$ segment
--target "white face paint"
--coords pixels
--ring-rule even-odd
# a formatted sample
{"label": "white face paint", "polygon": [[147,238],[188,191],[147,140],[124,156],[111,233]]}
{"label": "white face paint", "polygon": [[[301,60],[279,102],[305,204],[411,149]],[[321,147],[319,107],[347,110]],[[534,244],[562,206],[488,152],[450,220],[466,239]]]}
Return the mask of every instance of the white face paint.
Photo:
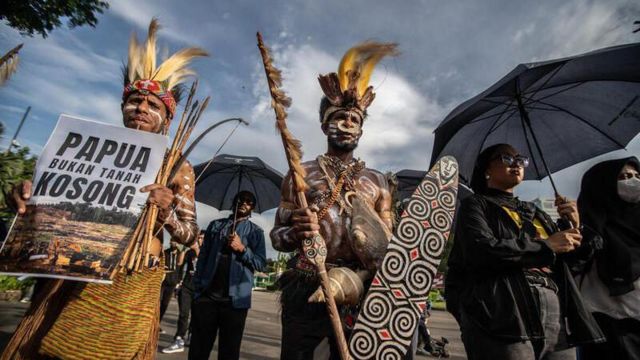
{"label": "white face paint", "polygon": [[[148,131],[157,132],[161,130],[164,124],[162,112],[164,108],[164,104],[160,104],[159,99],[151,99],[152,95],[132,94],[123,106],[123,113],[125,121],[125,125],[128,127]],[[140,109],[141,106],[144,106],[145,111]]]}
{"label": "white face paint", "polygon": [[336,121],[333,120],[329,122],[327,131],[329,139],[331,142],[341,147],[355,148],[357,146],[359,139],[362,134],[362,128],[360,124],[356,122],[351,122],[351,126],[346,125],[347,122],[344,118]]}
{"label": "white face paint", "polygon": [[347,133],[357,136],[359,136],[362,131],[361,128],[360,124],[356,123],[351,127],[349,127],[345,126],[345,120],[339,120],[337,124],[337,128],[341,131]]}

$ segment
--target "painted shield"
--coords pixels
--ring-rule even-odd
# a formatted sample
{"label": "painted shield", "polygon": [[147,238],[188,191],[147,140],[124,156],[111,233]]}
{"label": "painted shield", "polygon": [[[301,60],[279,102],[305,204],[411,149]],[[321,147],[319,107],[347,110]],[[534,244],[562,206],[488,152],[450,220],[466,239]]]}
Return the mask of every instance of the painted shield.
{"label": "painted shield", "polygon": [[351,357],[362,360],[373,359],[403,359],[412,339],[420,317],[423,311],[451,230],[456,204],[458,185],[458,164],[453,157],[445,156],[434,165],[416,189],[406,206],[405,210],[389,245],[381,267],[375,276],[364,301],[350,339],[349,348]]}

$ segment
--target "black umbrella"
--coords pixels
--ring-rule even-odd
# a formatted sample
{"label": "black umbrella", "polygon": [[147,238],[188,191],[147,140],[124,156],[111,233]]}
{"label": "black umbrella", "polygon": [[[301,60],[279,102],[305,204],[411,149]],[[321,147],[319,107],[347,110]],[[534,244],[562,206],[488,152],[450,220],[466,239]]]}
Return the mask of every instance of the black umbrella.
{"label": "black umbrella", "polygon": [[223,154],[215,157],[211,162],[202,163],[194,167],[197,180],[195,195],[196,201],[206,204],[221,210],[228,210],[232,209],[233,198],[239,191],[248,190],[256,196],[255,212],[260,213],[278,206],[280,201],[280,189],[283,177],[278,171],[272,168],[257,157],[249,157]]}
{"label": "black umbrella", "polygon": [[[398,171],[395,175],[398,182],[398,185],[396,190],[398,199],[396,199],[401,201],[410,197],[413,193],[421,181],[423,180],[427,173],[426,171],[407,169]],[[473,191],[465,185],[459,182],[458,194],[457,196],[460,201],[473,193]]]}
{"label": "black umbrella", "polygon": [[[435,131],[434,147],[431,160],[432,164],[442,156],[451,155],[459,161],[461,177],[466,181],[470,181],[477,155],[485,148],[498,143],[509,143],[530,158],[532,165],[526,173],[526,179],[541,179],[554,172],[601,154],[625,147],[640,130],[640,44],[635,43],[598,50],[585,54],[556,60],[519,65],[507,75],[482,93],[458,106],[444,120]],[[554,191],[558,194],[555,185],[550,177]]]}

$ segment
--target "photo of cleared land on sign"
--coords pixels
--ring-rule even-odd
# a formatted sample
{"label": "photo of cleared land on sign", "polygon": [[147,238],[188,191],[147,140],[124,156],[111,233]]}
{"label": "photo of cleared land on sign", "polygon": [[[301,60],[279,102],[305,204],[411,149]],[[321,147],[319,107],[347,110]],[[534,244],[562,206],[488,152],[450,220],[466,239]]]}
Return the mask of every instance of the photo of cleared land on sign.
{"label": "photo of cleared land on sign", "polygon": [[57,204],[30,205],[26,215],[17,220],[11,235],[7,240],[0,254],[0,272],[19,272],[69,276],[105,278],[116,266],[132,232],[131,227],[135,225],[137,216],[129,212],[105,209],[101,207],[91,207],[86,204],[61,203]]}

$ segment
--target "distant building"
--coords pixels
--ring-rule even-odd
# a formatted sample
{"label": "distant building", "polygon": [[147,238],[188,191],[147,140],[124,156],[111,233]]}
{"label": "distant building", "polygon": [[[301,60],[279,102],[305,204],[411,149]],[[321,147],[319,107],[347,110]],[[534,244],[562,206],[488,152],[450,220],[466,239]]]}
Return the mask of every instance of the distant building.
{"label": "distant building", "polygon": [[546,213],[556,222],[559,218],[555,204],[555,200],[552,198],[537,198],[533,200],[532,201],[532,202]]}

